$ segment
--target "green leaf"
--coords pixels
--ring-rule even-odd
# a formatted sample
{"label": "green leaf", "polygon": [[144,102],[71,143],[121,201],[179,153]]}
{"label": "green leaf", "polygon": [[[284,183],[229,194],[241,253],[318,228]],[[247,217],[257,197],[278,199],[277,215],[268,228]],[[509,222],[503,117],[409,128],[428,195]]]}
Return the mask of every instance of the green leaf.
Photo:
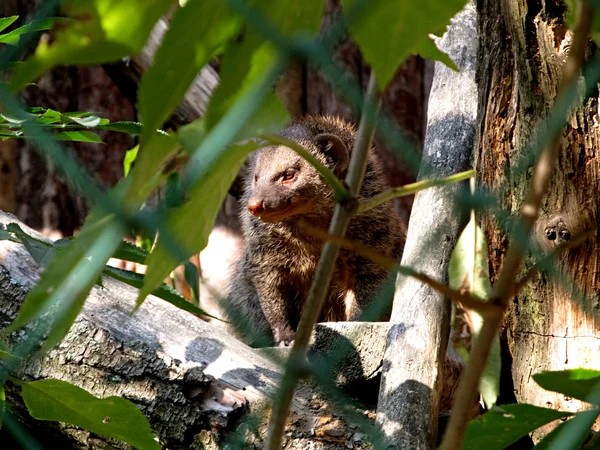
{"label": "green leaf", "polygon": [[54,247],[50,244],[35,238],[26,233],[22,229],[17,223],[11,223],[7,225],[7,230],[19,238],[20,241],[25,247],[36,263],[43,267],[47,267],[48,260],[54,255],[55,251]]}
{"label": "green leaf", "polygon": [[139,145],[136,145],[136,146],[126,152],[123,163],[124,172],[124,176],[128,176],[129,173],[135,160],[136,160],[139,149]]}
{"label": "green leaf", "polygon": [[148,253],[147,251],[133,244],[122,240],[112,257],[118,259],[134,262],[140,264],[145,264]]}
{"label": "green leaf", "polygon": [[97,127],[101,122],[101,118],[93,115],[87,115],[83,116],[79,114],[75,113],[64,113],[61,115],[64,123],[74,122],[84,127],[89,128]]}
{"label": "green leaf", "polygon": [[[220,82],[212,96],[206,112],[206,129],[210,130],[242,95],[250,90],[255,83],[263,77],[265,67],[277,56],[277,49],[271,42],[265,41],[256,30],[247,30],[243,39],[231,42],[222,58],[220,69]],[[324,8],[324,0],[307,0],[300,2],[257,2],[256,8],[282,35],[291,37],[297,35],[314,36],[318,33]],[[289,119],[286,111],[276,94],[266,99],[260,109],[247,124],[245,129],[240,132],[236,139],[242,139],[256,135],[279,130]],[[268,128],[260,129],[267,124]]]}
{"label": "green leaf", "polygon": [[[600,371],[588,369],[572,369],[561,371],[547,371],[535,374],[533,376],[534,381],[543,388],[547,390],[557,392],[576,399],[586,402],[594,401],[590,396],[595,389],[600,389]],[[596,402],[595,405],[600,406],[600,402]]]}
{"label": "green leaf", "polygon": [[[55,24],[61,22],[65,22],[65,19],[61,18],[46,18],[37,20],[17,28],[7,33],[0,36],[0,44],[18,45],[21,35],[37,31],[49,30],[54,27]],[[0,31],[6,27],[2,28],[2,23],[0,23]],[[17,15],[12,17],[18,17]]]}
{"label": "green leaf", "polygon": [[222,46],[238,33],[241,23],[240,18],[227,7],[226,2],[215,0],[190,0],[174,14],[167,31],[155,56],[153,65],[143,75],[140,83],[138,109],[146,130],[142,135],[142,149],[145,141],[151,138],[153,130],[161,127],[163,123],[172,113],[200,71],[210,60]]}
{"label": "green leaf", "polygon": [[38,282],[29,293],[22,304],[17,317],[4,332],[9,333],[51,311],[52,327],[50,333],[41,351],[46,351],[61,341],[68,331],[79,313],[90,290],[97,281],[107,262],[121,241],[124,231],[122,225],[112,216],[100,216],[98,211],[93,210],[88,217],[79,235],[68,245],[58,247],[54,256]]}
{"label": "green leaf", "polygon": [[54,133],[50,135],[53,139],[61,141],[70,141],[92,143],[103,143],[102,139],[95,133],[88,131],[71,131],[65,132]]}
{"label": "green leaf", "polygon": [[48,109],[36,118],[36,123],[44,124],[62,123],[62,114],[57,111],[50,109]]}
{"label": "green leaf", "polygon": [[441,62],[453,70],[459,71],[459,69],[454,62],[446,53],[439,50],[432,38],[429,38],[422,41],[419,46],[415,52],[417,54],[423,58],[428,59],[435,60]]}
{"label": "green leaf", "polygon": [[13,15],[15,16],[12,16],[0,18],[0,32],[7,28],[9,26],[17,20],[19,16],[17,15]]}
{"label": "green leaf", "polygon": [[575,450],[580,449],[590,433],[591,428],[598,416],[599,410],[593,411],[584,411],[576,413],[574,417],[567,421],[561,423],[549,433],[535,446],[535,450],[567,450],[571,449]]}
{"label": "green leaf", "polygon": [[53,41],[40,43],[32,57],[16,67],[11,81],[16,91],[35,80],[42,74],[59,65],[91,65],[114,61],[140,52],[144,45],[151,30],[158,19],[166,13],[173,3],[173,0],[147,0],[143,2],[136,0],[67,0],[62,3],[63,11],[75,20],[66,21],[61,28],[55,30]]}
{"label": "green leaf", "polygon": [[143,126],[140,122],[124,121],[119,121],[115,122],[107,123],[102,123],[95,128],[99,129],[127,133],[133,135],[140,135],[142,132]]}
{"label": "green leaf", "polygon": [[22,384],[22,396],[31,416],[38,420],[46,420],[64,422],[77,426],[96,434],[121,440],[138,449],[160,450],[160,445],[156,441],[148,422],[137,406],[126,399],[114,396],[101,399],[76,386],[64,381],[53,379],[49,379]]}
{"label": "green leaf", "polygon": [[[173,151],[173,147],[156,141],[165,141],[154,130],[161,127],[163,123],[172,113],[200,71],[224,44],[238,33],[241,22],[240,18],[231,11],[224,2],[213,0],[212,3],[200,0],[191,0],[175,13],[165,36],[155,56],[153,65],[142,77],[139,88],[139,101],[138,110],[144,124],[139,152],[136,165],[137,169],[132,172],[133,181],[131,187],[130,196],[142,201],[153,190],[158,179],[154,178],[148,183],[148,174],[155,174],[161,165]],[[139,189],[144,184],[148,185],[148,189]]]}
{"label": "green leaf", "polygon": [[480,418],[470,421],[467,428],[463,450],[503,450],[511,444],[527,434],[544,425],[555,420],[571,416],[571,413],[558,411],[526,404],[513,404],[495,407]]}
{"label": "green leaf", "polygon": [[[483,233],[476,222],[473,214],[471,219],[461,234],[452,253],[449,265],[449,284],[452,289],[457,290],[463,289],[472,295],[485,301],[490,297],[492,290],[491,284],[489,280],[487,244]],[[496,336],[479,386],[480,392],[485,403],[488,408],[495,404],[499,394],[501,361],[499,337]],[[478,338],[484,319],[475,311],[469,311],[473,324],[473,343]]]}
{"label": "green leaf", "polygon": [[139,205],[144,201],[156,187],[161,179],[162,175],[162,166],[170,155],[171,155],[179,148],[179,144],[175,136],[161,133],[155,132],[152,138],[145,143],[145,145],[138,150],[135,165],[127,177],[131,179],[125,203]]}
{"label": "green leaf", "polygon": [[[188,301],[175,290],[163,282],[158,288],[154,290],[151,294],[163,300],[164,300],[180,309],[184,310],[193,314],[205,316],[220,320],[222,320],[209,314]],[[109,266],[105,268],[104,274],[138,289],[143,286],[144,276],[140,274],[130,271]]]}
{"label": "green leaf", "polygon": [[200,295],[199,278],[198,268],[190,261],[186,261],[184,264],[184,277],[187,283],[190,287],[192,294],[192,301],[195,306],[199,306]]}
{"label": "green leaf", "polygon": [[426,41],[430,39],[429,34],[439,34],[449,23],[450,19],[465,6],[467,0],[376,0],[368,2],[363,0],[342,0],[344,17],[349,26],[350,33],[357,43],[365,59],[372,67],[377,77],[379,89],[383,91],[402,62],[411,54],[417,53],[428,45]]}
{"label": "green leaf", "polygon": [[[148,259],[148,270],[137,303],[139,307],[144,298],[158,286],[166,276],[186,258],[198,252],[205,247],[219,207],[248,152],[258,148],[254,143],[222,148],[234,140],[245,139],[274,130],[280,130],[290,118],[275,93],[264,94],[263,83],[277,67],[279,56],[272,44],[263,40],[257,33],[249,30],[243,39],[230,43],[223,57],[220,71],[221,83],[211,98],[205,117],[182,129],[179,134],[182,143],[192,157],[184,173],[183,184],[187,188],[185,175],[193,173],[195,182],[187,192],[188,202],[182,206],[171,210],[167,213],[165,221],[168,228],[179,240],[185,254],[185,258],[175,258],[160,235],[155,249]],[[262,2],[259,7],[269,21],[289,35],[317,33],[324,4],[322,0],[301,2]],[[221,127],[225,119],[240,116],[248,119],[235,129]],[[239,105],[244,105],[246,109],[240,112]],[[194,229],[195,233],[189,233],[190,227]]]}
{"label": "green leaf", "polygon": [[[198,252],[205,247],[219,208],[248,153],[257,148],[258,144],[250,142],[242,145],[234,145],[223,151],[205,155],[195,162],[202,168],[202,175],[199,181],[189,191],[190,200],[181,207],[169,210],[165,220],[169,230],[177,237],[188,257]],[[138,307],[142,303],[144,298],[158,287],[170,272],[181,263],[165,245],[160,234],[159,239],[154,250],[147,259],[148,269],[138,299]]]}

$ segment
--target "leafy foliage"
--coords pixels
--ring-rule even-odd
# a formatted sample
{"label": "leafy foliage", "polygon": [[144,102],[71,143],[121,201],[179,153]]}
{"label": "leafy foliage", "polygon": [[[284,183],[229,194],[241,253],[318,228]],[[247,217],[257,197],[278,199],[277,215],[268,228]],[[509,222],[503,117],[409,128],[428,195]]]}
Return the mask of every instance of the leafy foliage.
{"label": "leafy foliage", "polygon": [[64,381],[53,379],[47,379],[28,383],[21,383],[22,395],[30,414],[36,419],[58,421],[76,425],[99,435],[106,436],[121,440],[139,449],[145,449],[152,450],[161,448],[153,435],[147,420],[138,408],[129,401],[119,397],[108,397],[104,399],[100,399],[80,388]]}
{"label": "leafy foliage", "polygon": [[466,443],[462,450],[472,450],[485,448],[487,450],[502,450],[522,437],[543,425],[555,420],[570,416],[572,414],[526,404],[514,404],[495,407],[480,419],[473,420],[468,427],[466,435]]}
{"label": "leafy foliage", "polygon": [[101,118],[90,112],[77,112],[63,113],[47,108],[36,107],[25,110],[25,119],[13,117],[5,113],[0,115],[0,141],[12,138],[25,139],[40,139],[39,133],[42,128],[49,131],[46,136],[56,140],[84,142],[91,143],[103,143],[102,139],[95,133],[88,130],[92,128],[115,131],[132,134],[139,134],[142,125],[134,122],[111,122],[105,118]]}
{"label": "leafy foliage", "polygon": [[539,373],[533,375],[533,379],[544,389],[561,393],[573,398],[586,402],[591,402],[600,407],[600,396],[593,397],[594,390],[600,389],[600,371],[585,369],[575,369],[566,371],[552,372],[547,371]]}
{"label": "leafy foliage", "polygon": [[[366,60],[373,68],[376,74],[379,87],[384,90],[398,67],[410,54],[420,53],[448,64],[449,58],[437,49],[428,34],[442,34],[450,19],[464,7],[466,0],[452,0],[441,2],[434,0],[421,1],[409,0],[380,0],[369,2],[358,0],[343,0],[344,13],[351,34],[359,45]],[[454,63],[450,67],[455,68]]]}
{"label": "leafy foliage", "polygon": [[59,29],[55,29],[55,39],[51,42],[41,42],[36,49],[35,55],[16,67],[12,80],[13,86],[18,90],[36,79],[45,72],[59,65],[81,65],[98,64],[117,60],[139,52],[143,47],[149,34],[157,20],[166,13],[173,4],[173,0],[148,0],[144,2],[137,0],[94,0],[86,1],[68,0],[63,3],[63,10],[72,20],[64,23]]}
{"label": "leafy foliage", "polygon": [[[600,413],[598,408],[592,410],[575,413],[558,411],[526,404],[513,404],[493,408],[480,419],[473,420],[468,427],[464,449],[474,449],[485,448],[491,450],[505,448],[527,434],[542,426],[558,419],[573,417],[552,431],[537,445],[536,449],[553,449],[557,450],[578,449],[587,437],[591,427]],[[565,395],[596,404],[600,401],[600,372],[586,369],[575,369],[555,372],[548,371],[534,375],[534,380],[542,387]]]}
{"label": "leafy foliage", "polygon": [[[44,18],[46,19],[37,20],[19,27],[7,33],[0,34],[0,44],[14,45],[18,45],[22,35],[28,33],[52,29],[55,25],[65,21],[61,18]],[[19,16],[12,16],[4,18],[0,18],[0,33],[16,21]]]}
{"label": "leafy foliage", "polygon": [[[488,301],[493,290],[489,279],[487,245],[483,232],[476,223],[474,213],[458,240],[449,262],[449,284],[452,289],[459,290],[464,290],[483,301]],[[480,381],[479,389],[487,408],[493,407],[498,397],[500,388],[500,379],[501,361],[499,337],[495,336],[493,348]],[[475,311],[470,311],[469,314],[472,319],[473,331],[472,341],[476,342],[483,323],[483,317]],[[463,357],[468,360],[467,352],[461,352]]]}
{"label": "leafy foliage", "polygon": [[[29,108],[16,114],[0,113],[0,139],[32,139],[43,145],[51,140],[103,143],[93,129],[123,132],[142,137],[140,144],[128,153],[124,166],[127,179],[103,197],[76,238],[51,243],[37,239],[14,224],[0,231],[0,238],[21,242],[45,270],[38,284],[32,289],[7,333],[48,315],[51,327],[43,352],[60,342],[82,308],[90,289],[106,275],[139,288],[138,306],[150,292],[191,313],[203,314],[199,307],[198,273],[193,265],[185,263],[185,276],[194,292],[194,304],[188,302],[162,281],[181,261],[205,247],[220,204],[247,154],[262,144],[249,139],[280,129],[290,117],[271,87],[293,58],[307,58],[326,47],[316,40],[324,7],[324,0],[270,2],[263,0],[226,2],[189,0],[176,10],[150,70],[144,74],[139,89],[139,111],[144,123],[111,122],[90,112],[63,113],[49,109]],[[4,33],[19,17],[0,18],[0,43],[18,47],[24,34],[53,28],[53,39],[41,41],[32,57],[16,65],[11,84],[18,90],[55,66],[107,63],[139,53],[156,23],[175,2],[171,0],[64,0],[65,19],[44,18]],[[436,47],[430,35],[442,33],[452,17],[467,1],[342,0],[345,22],[383,90],[402,61],[412,52],[441,61],[455,69],[454,63]],[[22,383],[24,399],[32,415],[41,420],[59,420],[86,428],[92,432],[121,439],[138,448],[159,448],[145,419],[134,405],[114,397],[101,400],[70,384],[56,380]],[[466,448],[502,448],[548,422],[572,415],[530,405],[494,406],[482,419],[470,423]],[[491,288],[487,267],[486,242],[473,217],[459,240],[450,265],[450,287],[464,290],[483,301],[489,299]],[[211,99],[206,115],[172,135],[159,130],[174,110],[201,68],[218,56],[220,65],[220,84]],[[533,377],[543,387],[597,405],[600,373],[581,369],[563,372],[544,372]],[[580,445],[598,413],[597,409],[576,414],[541,441],[539,448],[573,448]],[[496,402],[499,388],[500,352],[497,338],[480,389],[488,408]],[[121,241],[131,221],[153,234],[158,227],[161,235],[152,253]],[[154,189],[167,180],[166,200],[148,221],[138,213]],[[111,256],[149,265],[146,276],[104,265]],[[173,175],[172,158],[183,149],[190,158],[181,176]],[[2,347],[0,355],[5,360],[22,358]],[[256,17],[262,18],[268,26],[268,32],[257,27]],[[0,406],[4,408],[4,390],[0,385]],[[481,317],[474,319],[477,337]]]}

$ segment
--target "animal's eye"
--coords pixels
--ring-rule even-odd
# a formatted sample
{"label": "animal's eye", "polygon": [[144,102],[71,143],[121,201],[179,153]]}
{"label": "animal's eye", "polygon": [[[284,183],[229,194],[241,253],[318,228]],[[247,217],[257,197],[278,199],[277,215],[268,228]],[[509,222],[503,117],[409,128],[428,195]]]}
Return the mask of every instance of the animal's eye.
{"label": "animal's eye", "polygon": [[296,175],[296,170],[294,169],[288,169],[282,174],[281,179],[283,181],[290,181],[294,179]]}
{"label": "animal's eye", "polygon": [[254,176],[254,180],[256,183],[258,179],[258,175],[255,174]]}

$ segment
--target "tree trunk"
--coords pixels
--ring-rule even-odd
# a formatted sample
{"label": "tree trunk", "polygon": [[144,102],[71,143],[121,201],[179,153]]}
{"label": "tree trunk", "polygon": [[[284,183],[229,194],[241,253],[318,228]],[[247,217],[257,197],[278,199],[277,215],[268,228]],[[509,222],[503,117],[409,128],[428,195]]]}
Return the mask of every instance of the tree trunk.
{"label": "tree trunk", "polygon": [[[565,28],[565,4],[558,1],[533,2],[522,0],[479,0],[481,48],[480,55],[481,66],[478,83],[480,91],[480,132],[475,165],[481,184],[495,191],[506,213],[515,217],[523,201],[532,164],[523,165],[526,148],[531,144],[536,128],[542,124],[555,100],[558,81],[572,34]],[[598,305],[600,251],[596,231],[584,244],[563,253],[557,263],[561,275],[567,282],[558,282],[557,276],[544,273],[535,276],[515,298],[506,317],[502,331],[504,348],[503,372],[511,371],[510,383],[503,385],[502,402],[516,401],[571,411],[582,409],[581,402],[543,390],[536,385],[531,375],[544,370],[558,370],[581,367],[600,369],[600,309]],[[597,225],[599,209],[600,157],[597,152],[597,143],[600,136],[597,124],[598,98],[592,98],[573,113],[563,134],[559,159],[533,238],[546,252],[575,238],[584,230]],[[497,275],[510,237],[500,226],[500,222],[489,215],[483,219],[491,259],[490,268],[492,279]],[[549,428],[545,428],[533,434],[536,441]]]}

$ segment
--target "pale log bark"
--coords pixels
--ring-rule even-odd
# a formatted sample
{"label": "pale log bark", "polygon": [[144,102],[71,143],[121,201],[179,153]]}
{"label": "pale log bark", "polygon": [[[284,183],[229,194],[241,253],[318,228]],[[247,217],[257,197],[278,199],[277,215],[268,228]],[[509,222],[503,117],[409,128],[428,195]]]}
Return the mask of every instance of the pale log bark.
{"label": "pale log bark", "polygon": [[[443,365],[450,328],[450,304],[448,299],[428,286],[414,279],[398,277],[384,363],[377,415],[377,419],[393,448],[414,450],[434,448],[435,442],[441,389],[444,375]],[[477,38],[476,12],[473,4],[469,3],[463,12],[455,17],[448,31],[438,43],[441,50],[449,54],[460,69],[458,73],[437,62],[428,107],[428,120],[420,179],[445,176],[469,169],[476,126],[477,98],[475,75],[477,60]],[[441,281],[447,281],[448,262],[455,243],[468,217],[455,201],[463,186],[454,186],[450,188],[425,190],[417,195],[413,206],[402,263]]]}

